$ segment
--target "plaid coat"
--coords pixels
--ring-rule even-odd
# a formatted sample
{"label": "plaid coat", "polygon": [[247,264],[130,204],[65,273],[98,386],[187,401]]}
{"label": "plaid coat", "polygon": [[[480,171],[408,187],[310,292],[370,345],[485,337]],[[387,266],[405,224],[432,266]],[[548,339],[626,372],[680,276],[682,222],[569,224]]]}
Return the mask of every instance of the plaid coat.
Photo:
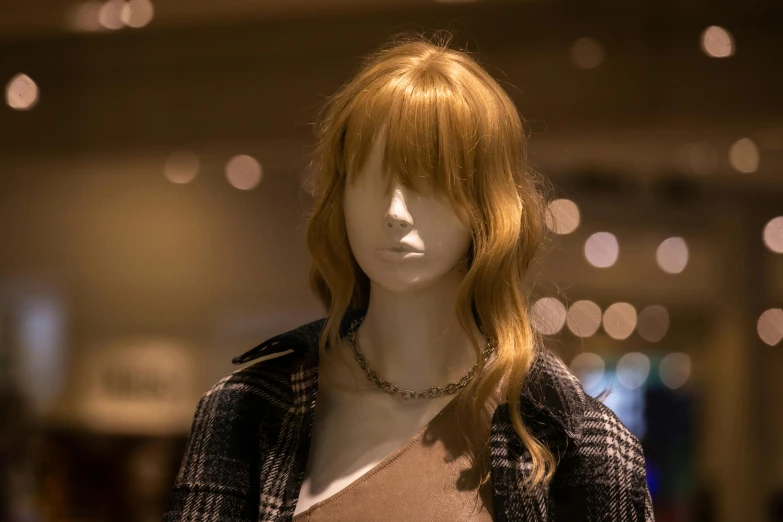
{"label": "plaid coat", "polygon": [[[214,522],[290,521],[295,510],[309,452],[318,380],[318,336],[326,321],[321,319],[274,337],[233,360],[239,365],[267,355],[286,353],[243,368],[221,380],[204,395],[198,405],[182,462],[163,522]],[[557,356],[543,348],[532,366],[521,396],[523,418],[529,431],[560,457],[554,479],[547,490],[523,491],[518,485],[529,469],[530,458],[511,424],[507,403],[499,406],[492,417],[490,440],[490,457],[495,519],[500,522],[604,522],[653,522],[652,504],[645,476],[645,461],[640,443],[605,405],[584,393],[579,382]],[[342,325],[344,334],[355,315],[363,311],[347,313]]]}

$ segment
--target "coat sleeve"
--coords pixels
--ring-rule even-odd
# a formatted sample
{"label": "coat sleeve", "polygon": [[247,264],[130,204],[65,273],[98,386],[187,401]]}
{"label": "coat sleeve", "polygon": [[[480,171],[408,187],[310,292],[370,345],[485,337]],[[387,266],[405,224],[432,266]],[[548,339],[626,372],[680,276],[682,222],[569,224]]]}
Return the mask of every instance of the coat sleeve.
{"label": "coat sleeve", "polygon": [[550,493],[553,506],[554,520],[558,522],[653,522],[653,509],[646,478],[645,458],[639,440],[627,429],[607,406],[592,397],[586,397],[587,402],[580,436],[568,446],[561,459],[551,485]]}
{"label": "coat sleeve", "polygon": [[170,496],[168,509],[163,518],[164,522],[235,522],[257,520],[257,515],[257,485],[252,477],[253,462],[257,454],[255,435],[257,431],[253,424],[249,406],[241,397],[239,386],[226,378],[204,394],[197,406],[182,462]]}

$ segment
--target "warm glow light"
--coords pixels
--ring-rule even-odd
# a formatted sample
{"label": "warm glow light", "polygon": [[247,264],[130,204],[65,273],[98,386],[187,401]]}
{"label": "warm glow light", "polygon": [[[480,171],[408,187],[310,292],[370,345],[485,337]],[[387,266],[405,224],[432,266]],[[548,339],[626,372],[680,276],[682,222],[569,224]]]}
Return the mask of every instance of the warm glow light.
{"label": "warm glow light", "polygon": [[103,29],[99,21],[102,4],[100,0],[89,0],[74,5],[67,11],[66,18],[67,24],[69,28],[78,31],[98,31]]}
{"label": "warm glow light", "polygon": [[717,26],[711,26],[704,30],[701,36],[701,49],[708,55],[717,58],[722,58],[732,56],[735,52],[735,45],[732,35],[724,28]]}
{"label": "warm glow light", "polygon": [[707,141],[687,144],[682,147],[678,154],[678,160],[683,171],[701,176],[705,176],[713,174],[717,172],[719,165],[719,155],[717,149]]}
{"label": "warm glow light", "polygon": [[26,110],[30,109],[36,105],[39,97],[39,90],[35,82],[29,76],[20,73],[11,78],[6,87],[6,102],[11,108],[19,110]]}
{"label": "warm glow light", "polygon": [[665,307],[658,305],[652,305],[645,308],[639,313],[637,331],[642,338],[650,342],[659,342],[666,334],[670,325],[669,313]]}
{"label": "warm glow light", "polygon": [[757,324],[757,328],[758,334],[762,341],[771,346],[778,344],[783,338],[783,309],[777,308],[764,311],[759,318]]}
{"label": "warm glow light", "polygon": [[601,325],[602,313],[600,307],[594,302],[587,300],[581,300],[572,304],[568,312],[566,321],[569,329],[573,334],[582,337],[589,337],[593,335]]}
{"label": "warm glow light", "polygon": [[199,171],[199,161],[195,154],[188,151],[180,151],[174,153],[167,158],[164,168],[164,172],[167,179],[174,183],[183,184],[190,182],[195,178]]}
{"label": "warm glow light", "polygon": [[769,250],[775,253],[783,253],[783,216],[779,216],[774,218],[768,222],[764,228],[763,235],[763,241]]}
{"label": "warm glow light", "polygon": [[619,253],[619,246],[616,237],[612,234],[608,232],[597,232],[589,237],[585,243],[584,252],[588,262],[597,267],[604,268],[612,266],[617,260]]}
{"label": "warm glow light", "polygon": [[571,371],[578,377],[581,382],[583,387],[587,390],[591,388],[600,382],[605,372],[605,362],[600,356],[594,353],[585,352],[577,355],[572,361],[570,367]]}
{"label": "warm glow light", "polygon": [[154,15],[154,9],[150,0],[128,0],[124,5],[121,11],[120,16],[121,20],[126,26],[134,28],[140,28],[146,26],[152,19]]}
{"label": "warm glow light", "polygon": [[545,335],[552,335],[558,333],[562,328],[566,319],[566,310],[564,305],[558,299],[549,297],[544,297],[535,302],[531,309],[531,321],[535,329]]}
{"label": "warm glow light", "polygon": [[259,162],[251,156],[245,155],[237,155],[230,159],[226,166],[226,175],[229,182],[232,186],[241,190],[249,190],[255,187],[261,182],[263,174],[262,168]]}
{"label": "warm glow light", "polygon": [[558,234],[568,234],[574,231],[579,225],[580,219],[580,215],[578,207],[573,201],[566,199],[558,199],[549,203],[548,207],[550,211],[545,216],[545,222],[549,229]]}
{"label": "warm glow light", "polygon": [[571,57],[572,61],[577,68],[584,69],[590,69],[598,67],[603,62],[604,54],[602,47],[596,40],[584,37],[578,39],[572,44],[571,51]]}
{"label": "warm glow light", "polygon": [[105,28],[114,30],[121,29],[124,25],[121,18],[121,13],[125,4],[124,0],[107,0],[101,7],[99,11],[99,23]]}
{"label": "warm glow light", "polygon": [[759,150],[755,142],[748,138],[743,138],[732,144],[729,153],[729,160],[733,168],[742,173],[753,173],[758,169],[760,158]]}
{"label": "warm glow light", "polygon": [[688,247],[684,239],[680,237],[673,237],[665,240],[660,244],[657,250],[656,257],[657,262],[661,269],[670,274],[677,274],[683,271],[687,265],[689,257]]}
{"label": "warm glow light", "polygon": [[616,371],[618,383],[629,389],[636,389],[643,385],[649,376],[651,363],[647,356],[638,352],[632,352],[623,356],[618,362]]}
{"label": "warm glow light", "polygon": [[615,303],[608,307],[604,313],[603,320],[603,325],[604,329],[608,335],[615,339],[621,340],[625,339],[631,335],[635,328],[637,323],[637,314],[635,309],[631,304],[624,302]]}
{"label": "warm glow light", "polygon": [[664,385],[671,389],[677,389],[683,386],[690,376],[691,372],[691,359],[686,353],[670,353],[663,358],[659,365],[659,376]]}

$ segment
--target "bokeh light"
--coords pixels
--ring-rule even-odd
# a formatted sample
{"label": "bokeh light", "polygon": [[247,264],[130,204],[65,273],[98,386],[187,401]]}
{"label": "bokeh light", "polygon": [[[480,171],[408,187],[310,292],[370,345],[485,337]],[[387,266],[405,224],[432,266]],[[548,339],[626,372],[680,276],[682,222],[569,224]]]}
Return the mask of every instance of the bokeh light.
{"label": "bokeh light", "polygon": [[603,377],[605,372],[605,362],[600,356],[594,353],[586,352],[577,355],[572,361],[570,367],[571,371],[577,376],[585,389],[588,390],[599,384]]}
{"label": "bokeh light", "polygon": [[226,175],[230,184],[236,188],[242,190],[249,190],[255,187],[261,182],[263,174],[262,168],[259,162],[249,155],[236,155],[229,160],[226,166]]}
{"label": "bokeh light", "polygon": [[107,0],[100,8],[98,15],[98,20],[101,26],[107,29],[115,30],[120,29],[124,26],[121,16],[122,11],[125,5],[125,0]]}
{"label": "bokeh light", "polygon": [[649,376],[651,364],[649,358],[644,354],[637,352],[632,352],[624,355],[617,363],[616,373],[618,382],[623,386],[629,389],[636,389],[643,385]]}
{"label": "bokeh light", "polygon": [[39,90],[37,85],[28,75],[20,73],[11,78],[6,87],[6,102],[12,108],[18,110],[28,110],[32,108],[37,104],[39,97]]}
{"label": "bokeh light", "polygon": [[759,168],[760,156],[759,150],[755,142],[748,138],[742,138],[731,145],[729,152],[729,159],[730,163],[734,169],[742,173],[753,173]]}
{"label": "bokeh light", "polygon": [[775,253],[783,253],[783,216],[772,218],[765,226],[763,232],[763,241],[769,250]]}
{"label": "bokeh light", "polygon": [[685,241],[682,237],[672,237],[663,241],[659,246],[656,253],[656,259],[659,266],[663,271],[672,274],[678,274],[682,272],[687,265],[689,257],[689,253],[687,245]]}
{"label": "bokeh light", "polygon": [[69,29],[82,32],[91,32],[103,30],[100,20],[100,13],[103,5],[100,0],[90,0],[74,4],[66,11],[66,24]]}
{"label": "bokeh light", "polygon": [[658,342],[665,336],[669,328],[670,323],[670,319],[668,311],[664,306],[656,305],[652,305],[644,308],[639,314],[638,319],[637,330],[640,336],[647,341],[652,342]]}
{"label": "bokeh light", "polygon": [[762,341],[771,346],[777,345],[783,338],[783,309],[779,308],[775,308],[764,311],[759,318],[757,324],[757,328],[758,334]]}
{"label": "bokeh light", "polygon": [[732,35],[724,28],[717,26],[710,26],[703,31],[701,37],[701,48],[708,56],[716,58],[724,58],[734,55],[735,51],[735,44]]}
{"label": "bokeh light", "polygon": [[552,335],[557,333],[562,329],[566,319],[566,309],[562,302],[555,298],[545,297],[536,301],[531,308],[531,322],[536,330],[545,335]]}
{"label": "bokeh light", "polygon": [[687,173],[702,176],[708,176],[716,173],[719,167],[719,154],[717,149],[710,143],[706,141],[701,141],[694,143],[688,143],[682,146],[678,153],[678,162],[682,170]]}
{"label": "bokeh light", "polygon": [[120,17],[125,26],[136,28],[140,28],[146,26],[152,19],[154,15],[154,9],[150,0],[128,0],[123,6],[120,13]]}
{"label": "bokeh light", "polygon": [[571,51],[571,60],[577,68],[584,69],[592,69],[598,67],[604,61],[604,52],[602,47],[595,39],[584,37],[578,39],[572,44]]}
{"label": "bokeh light", "polygon": [[181,184],[189,183],[197,176],[200,167],[200,163],[197,156],[191,152],[187,151],[179,151],[170,155],[167,159],[164,168],[164,172],[167,179],[174,183]]}
{"label": "bokeh light", "polygon": [[580,220],[580,213],[577,205],[573,201],[566,199],[557,199],[548,204],[550,212],[545,214],[545,222],[549,229],[558,234],[568,234],[574,231],[579,226]]}
{"label": "bokeh light", "polygon": [[604,313],[603,318],[603,325],[604,329],[609,336],[615,339],[622,340],[628,338],[633,332],[637,323],[637,314],[635,308],[630,304],[626,302],[618,302],[609,306]]}
{"label": "bokeh light", "polygon": [[581,300],[572,304],[568,312],[566,321],[569,329],[573,334],[582,337],[589,337],[595,334],[601,324],[602,314],[600,307],[594,302],[587,300]]}
{"label": "bokeh light", "polygon": [[683,386],[691,375],[691,359],[686,353],[677,353],[670,353],[663,357],[659,364],[659,376],[663,384],[671,389],[677,389]]}
{"label": "bokeh light", "polygon": [[584,253],[587,260],[594,266],[601,268],[611,267],[617,261],[619,253],[619,246],[616,237],[612,234],[608,232],[597,232],[590,236],[586,241],[584,249]]}

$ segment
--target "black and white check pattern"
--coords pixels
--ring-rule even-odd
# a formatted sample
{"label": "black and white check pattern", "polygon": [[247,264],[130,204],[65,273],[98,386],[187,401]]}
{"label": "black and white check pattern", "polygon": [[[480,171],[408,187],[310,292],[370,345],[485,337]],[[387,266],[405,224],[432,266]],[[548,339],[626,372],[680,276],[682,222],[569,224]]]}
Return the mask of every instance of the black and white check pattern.
{"label": "black and white check pattern", "polygon": [[[278,335],[233,360],[238,365],[269,355],[289,351],[286,355],[263,360],[234,372],[205,393],[197,407],[183,460],[173,489],[164,522],[291,521],[303,479],[312,431],[318,375],[318,337],[326,321],[322,319]],[[605,405],[586,394],[566,365],[550,351],[542,348],[530,371],[520,399],[525,426],[559,458],[554,480],[549,488],[524,491],[518,485],[530,470],[530,457],[512,426],[507,404],[500,405],[493,416],[490,439],[490,459],[496,521],[506,522],[653,522],[652,504],[646,481],[644,456],[640,443]],[[363,309],[348,313],[341,326],[343,333]]]}

